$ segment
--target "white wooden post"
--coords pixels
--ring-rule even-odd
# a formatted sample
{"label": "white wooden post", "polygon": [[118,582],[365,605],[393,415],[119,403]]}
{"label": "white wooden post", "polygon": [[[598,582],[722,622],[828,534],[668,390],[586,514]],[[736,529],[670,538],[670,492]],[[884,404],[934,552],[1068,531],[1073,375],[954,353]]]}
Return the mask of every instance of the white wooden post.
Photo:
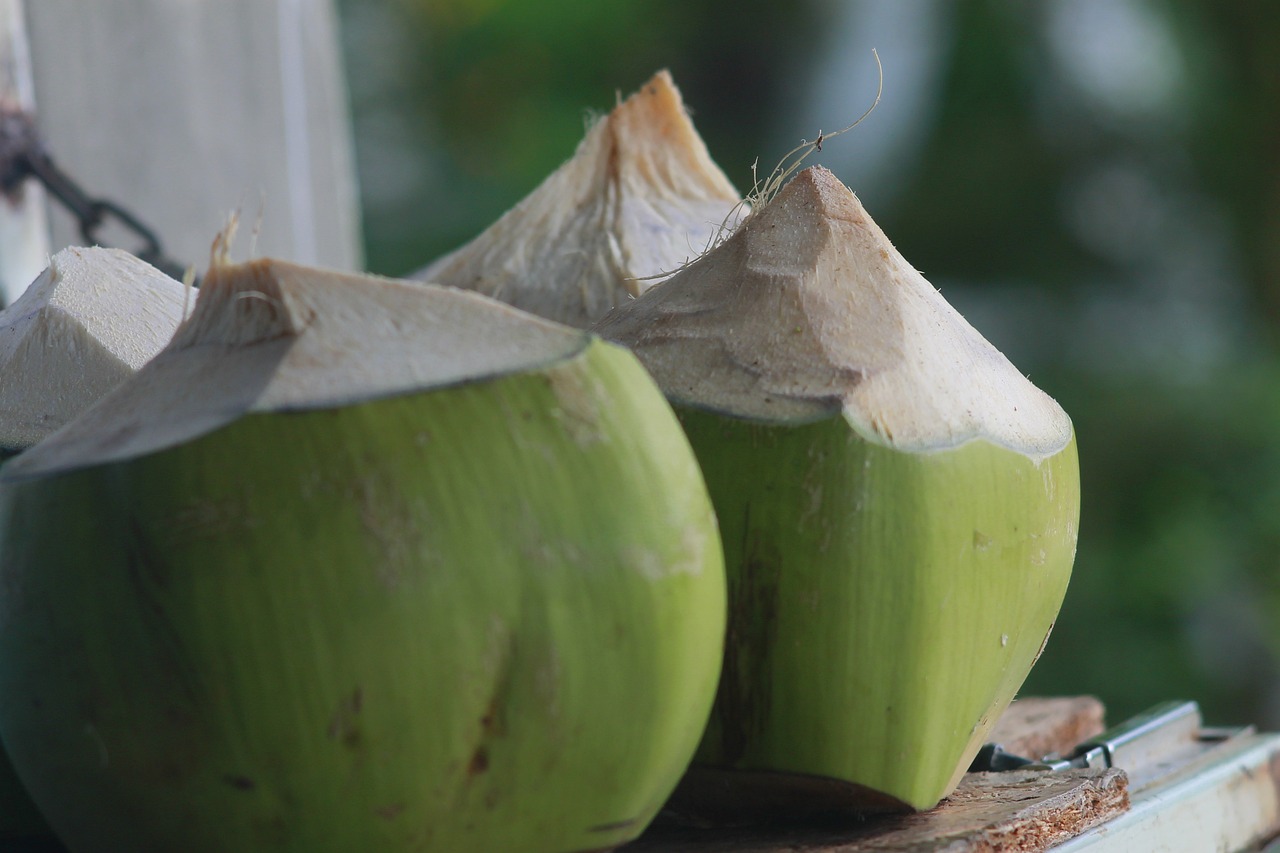
{"label": "white wooden post", "polygon": [[[0,198],[0,307],[10,304],[38,275],[46,264],[50,246],[44,192],[39,186],[28,183],[10,199]],[[0,0],[0,101],[27,111],[34,109],[34,92],[26,28],[22,0]]]}
{"label": "white wooden post", "polygon": [[[106,198],[129,210],[158,234],[169,257],[204,269],[212,240],[232,210],[240,211],[241,229],[232,257],[270,256],[346,269],[360,268],[362,261],[353,153],[333,0],[2,0],[0,7],[25,20],[38,128],[55,162],[91,195]],[[51,201],[48,205],[52,239],[40,254],[82,241],[75,222]],[[126,249],[129,234],[118,239]]]}

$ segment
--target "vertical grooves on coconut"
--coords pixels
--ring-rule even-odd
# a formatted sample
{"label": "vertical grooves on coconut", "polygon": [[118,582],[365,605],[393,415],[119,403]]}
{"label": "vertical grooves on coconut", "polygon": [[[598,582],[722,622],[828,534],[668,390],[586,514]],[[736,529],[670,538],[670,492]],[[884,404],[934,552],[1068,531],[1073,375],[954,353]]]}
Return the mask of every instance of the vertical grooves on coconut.
{"label": "vertical grooves on coconut", "polygon": [[[1065,594],[1070,556],[1054,549],[1065,532],[1074,540],[1073,501],[1049,501],[1052,490],[1071,487],[1075,474],[1074,447],[1040,464],[982,441],[916,457],[869,442],[836,417],[801,426],[772,426],[676,408],[702,464],[721,525],[729,583],[729,615],[725,659],[715,708],[697,760],[718,766],[790,771],[861,781],[921,808],[939,800],[962,752],[971,758],[1008,700],[993,708],[992,696],[1011,696],[1031,664],[1041,637],[1028,644],[1026,635],[1051,622]],[[1019,522],[1019,507],[1037,504],[1044,508]],[[743,464],[752,458],[769,458],[769,467]],[[832,568],[829,555],[841,555],[841,570]]]}

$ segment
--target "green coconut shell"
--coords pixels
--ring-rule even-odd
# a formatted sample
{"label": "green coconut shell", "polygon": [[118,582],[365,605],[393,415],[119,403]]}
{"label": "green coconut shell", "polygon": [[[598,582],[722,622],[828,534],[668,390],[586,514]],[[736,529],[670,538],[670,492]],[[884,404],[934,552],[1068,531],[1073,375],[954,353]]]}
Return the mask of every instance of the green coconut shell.
{"label": "green coconut shell", "polygon": [[[725,583],[714,518],[698,468],[676,420],[637,361],[621,349],[576,332],[578,343],[560,358],[523,370],[338,404],[245,412],[193,437],[168,429],[164,447],[143,454],[100,422],[51,451],[36,448],[8,465],[0,485],[0,726],[20,775],[62,839],[75,851],[600,850],[638,836],[673,788],[697,746],[712,701],[723,647]],[[419,286],[360,283],[410,301]],[[276,310],[289,299],[269,292],[244,310]],[[294,267],[248,276],[301,275]],[[307,318],[306,330],[326,324],[320,313]],[[130,382],[120,396],[144,392]],[[275,346],[270,335],[249,346]]]}
{"label": "green coconut shell", "polygon": [[724,669],[715,708],[695,766],[679,789],[677,807],[697,812],[794,815],[801,812],[929,809],[954,788],[1002,710],[1010,702],[1045,642],[1063,599],[1074,556],[1080,506],[1075,438],[1068,416],[961,317],[899,254],[852,193],[830,173],[816,166],[801,173],[724,242],[666,282],[614,311],[596,329],[635,351],[678,410],[711,490],[725,546],[730,605]]}
{"label": "green coconut shell", "polygon": [[795,808],[927,809],[952,790],[1038,656],[1066,592],[1075,549],[1079,491],[1075,441],[1048,459],[1036,460],[981,440],[929,454],[905,453],[867,440],[842,416],[802,425],[767,425],[681,408],[678,414],[699,457],[719,516],[730,583],[730,628],[716,706],[696,759],[703,765],[813,775],[852,783],[808,792]]}

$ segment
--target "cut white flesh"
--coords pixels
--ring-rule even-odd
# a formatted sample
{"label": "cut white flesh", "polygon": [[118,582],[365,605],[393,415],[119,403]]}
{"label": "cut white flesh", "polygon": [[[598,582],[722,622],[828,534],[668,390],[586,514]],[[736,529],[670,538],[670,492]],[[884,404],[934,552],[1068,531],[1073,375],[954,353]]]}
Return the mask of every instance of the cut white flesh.
{"label": "cut white flesh", "polygon": [[[423,288],[405,282],[310,268],[275,260],[260,260],[237,267],[231,276],[214,267],[200,289],[199,308],[176,333],[163,358],[147,365],[140,381],[122,388],[107,406],[95,408],[13,464],[15,473],[98,464],[167,448],[212,431],[248,413],[324,408],[416,390],[444,387],[560,361],[588,346],[588,334],[532,317],[479,295],[451,288]],[[350,299],[352,286],[368,290],[367,299]]]}
{"label": "cut white flesh", "polygon": [[711,158],[692,124],[669,74],[664,70],[592,126],[572,157],[530,194],[474,240],[414,274],[414,278],[475,290],[539,315],[578,327],[587,327],[613,307],[641,293],[657,281],[648,277],[668,274],[704,250],[740,200],[737,192]]}
{"label": "cut white flesh", "polygon": [[57,253],[48,267],[14,303],[0,313],[0,448],[13,451],[32,445],[70,420],[145,364],[169,341],[182,319],[184,305],[194,301],[192,290],[125,252],[113,249],[70,247]]}
{"label": "cut white flesh", "polygon": [[842,410],[864,436],[900,450],[939,449],[979,438],[1034,456],[1053,454],[1071,439],[1071,422],[1063,410],[984,339],[892,245],[851,191],[826,169],[814,167],[804,170],[732,237],[639,304],[603,320],[597,330],[637,351],[670,399],[755,420],[804,422]]}

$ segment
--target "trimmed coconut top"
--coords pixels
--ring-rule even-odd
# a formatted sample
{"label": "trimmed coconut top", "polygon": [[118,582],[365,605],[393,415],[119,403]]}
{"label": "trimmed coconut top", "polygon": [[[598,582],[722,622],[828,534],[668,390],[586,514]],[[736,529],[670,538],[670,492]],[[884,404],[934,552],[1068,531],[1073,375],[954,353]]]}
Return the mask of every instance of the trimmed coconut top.
{"label": "trimmed coconut top", "polygon": [[0,313],[0,448],[23,448],[33,444],[69,421],[141,367],[167,343],[182,320],[185,301],[193,298],[190,289],[126,252],[113,249],[73,247],[62,250],[52,258],[49,266],[13,304]]}
{"label": "trimmed coconut top", "polygon": [[583,328],[653,284],[653,280],[638,280],[672,271],[702,251],[739,201],[737,192],[713,161],[690,121],[668,71],[662,71],[590,129],[572,158],[476,239],[414,274],[414,278],[475,290],[544,317]]}
{"label": "trimmed coconut top", "polygon": [[841,411],[862,434],[889,446],[910,450],[948,448],[979,437],[1036,456],[1054,453],[1069,443],[1072,427],[1064,410],[1029,381],[948,304],[933,286],[899,254],[850,190],[825,168],[813,167],[801,172],[767,205],[758,209],[729,239],[659,287],[614,312],[596,327],[600,334],[633,349],[671,400],[747,418],[783,423],[812,420]]}
{"label": "trimmed coconut top", "polygon": [[275,260],[260,260],[238,265],[215,264],[204,279],[193,312],[165,349],[122,385],[75,421],[6,465],[5,475],[11,478],[114,461],[161,450],[199,437],[248,413],[324,409],[540,368],[582,352],[593,336],[531,316],[474,293],[312,268]]}

